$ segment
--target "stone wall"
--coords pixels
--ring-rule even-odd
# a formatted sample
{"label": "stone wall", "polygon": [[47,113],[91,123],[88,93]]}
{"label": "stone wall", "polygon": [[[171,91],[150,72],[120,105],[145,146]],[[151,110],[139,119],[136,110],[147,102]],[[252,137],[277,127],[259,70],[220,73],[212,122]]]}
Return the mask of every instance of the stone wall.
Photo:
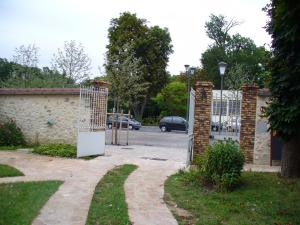
{"label": "stone wall", "polygon": [[78,104],[79,106],[79,89],[75,88],[66,88],[64,89],[0,89],[0,119],[4,120],[9,118],[15,120],[17,124],[21,129],[25,136],[27,142],[32,144],[37,143],[63,143],[76,144],[77,136]]}
{"label": "stone wall", "polygon": [[210,82],[197,82],[196,86],[195,99],[194,125],[194,155],[201,154],[209,144],[209,138],[211,126],[211,110],[212,96],[212,92],[213,84]]}
{"label": "stone wall", "polygon": [[267,106],[267,102],[269,101],[270,94],[268,90],[264,89],[258,91],[257,101],[256,114],[256,126],[255,133],[254,154],[254,164],[263,165],[270,165],[270,161],[271,141],[271,136],[269,131],[268,130],[268,121],[266,117],[262,117],[264,111]]}

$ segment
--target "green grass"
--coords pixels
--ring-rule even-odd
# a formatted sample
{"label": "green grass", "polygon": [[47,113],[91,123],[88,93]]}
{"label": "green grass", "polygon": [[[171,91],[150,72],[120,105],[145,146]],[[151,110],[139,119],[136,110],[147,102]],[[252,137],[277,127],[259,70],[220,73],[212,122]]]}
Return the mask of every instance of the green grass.
{"label": "green grass", "polygon": [[130,173],[134,171],[138,167],[134,165],[127,164],[120,166],[116,167],[105,175],[97,185],[95,189],[93,198],[90,207],[87,220],[86,225],[124,225],[131,224],[128,216],[127,205],[125,201],[124,183]]}
{"label": "green grass", "polygon": [[40,182],[23,182],[4,184],[0,184],[0,225],[30,225],[34,219],[39,213],[40,210],[50,197],[52,195],[56,192],[58,188],[62,183],[61,181],[42,181]]}
{"label": "green grass", "polygon": [[300,224],[300,179],[294,179],[280,178],[277,174],[271,173],[262,173],[246,172],[242,174],[242,184],[239,188],[232,192],[219,192],[204,190],[197,183],[186,183],[185,174],[182,172],[168,178],[165,184],[165,201],[170,205],[176,203],[179,208],[184,209],[192,214],[192,218],[186,218],[178,216],[173,210],[176,218],[180,224],[215,225],[219,224],[238,225],[280,225],[293,225]]}
{"label": "green grass", "polygon": [[[77,147],[69,144],[45,144],[43,145],[37,145],[33,147],[33,151],[32,152],[37,154],[44,155],[60,157],[72,158],[76,158],[77,156]],[[97,155],[93,156],[88,156],[80,157],[80,159],[89,160],[90,160],[95,158],[99,156]]]}
{"label": "green grass", "polygon": [[0,150],[15,150],[21,147],[22,146],[0,146]]}
{"label": "green grass", "polygon": [[76,158],[76,146],[71,145],[67,144],[44,144],[46,145],[41,145],[34,147],[33,153],[35,153],[43,155],[56,156],[61,157]]}
{"label": "green grass", "polygon": [[0,178],[5,177],[23,176],[24,174],[20,171],[15,168],[8,165],[0,164]]}

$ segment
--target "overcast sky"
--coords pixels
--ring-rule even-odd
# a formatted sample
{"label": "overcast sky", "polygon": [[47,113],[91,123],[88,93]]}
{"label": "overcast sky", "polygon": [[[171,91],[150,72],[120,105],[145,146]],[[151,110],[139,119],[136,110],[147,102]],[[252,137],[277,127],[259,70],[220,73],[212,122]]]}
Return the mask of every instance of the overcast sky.
{"label": "overcast sky", "polygon": [[[98,0],[0,0],[0,57],[11,60],[15,47],[35,43],[40,49],[40,58],[39,67],[50,66],[51,58],[58,48],[62,48],[65,40],[75,40],[82,43],[87,53],[92,60],[93,76],[99,76],[100,72],[97,68],[103,65],[105,52],[108,41],[107,37],[110,20],[117,17],[123,12],[128,11],[132,13],[136,13],[138,17],[146,19],[150,26],[155,25],[168,28],[171,35],[174,52],[170,57],[168,69],[172,75],[184,70],[184,64],[189,64],[193,66],[200,66],[200,57],[211,42],[205,32],[204,26],[210,14],[222,14],[230,18],[245,22],[234,29],[233,33],[238,32],[244,36],[252,38],[257,45],[270,44],[270,38],[263,28],[268,18],[261,9],[270,1],[264,0],[152,0],[108,0],[104,1]],[[102,73],[105,71],[102,66]]]}

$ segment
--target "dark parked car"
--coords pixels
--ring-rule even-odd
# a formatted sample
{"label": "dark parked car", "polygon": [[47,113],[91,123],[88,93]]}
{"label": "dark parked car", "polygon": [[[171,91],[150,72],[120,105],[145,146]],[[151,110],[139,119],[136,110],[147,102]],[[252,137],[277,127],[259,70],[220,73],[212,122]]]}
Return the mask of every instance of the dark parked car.
{"label": "dark parked car", "polygon": [[178,116],[167,116],[165,117],[164,117],[160,120],[159,127],[163,133],[164,132],[174,130],[176,130],[187,131],[188,125],[187,121],[183,118]]}
{"label": "dark parked car", "polygon": [[[141,123],[137,121],[134,119],[129,119],[129,129],[134,130],[132,129],[139,130],[141,127]],[[128,122],[128,118],[126,117],[122,117],[122,123],[121,121],[122,127],[123,128],[127,128]],[[113,120],[111,116],[107,118],[107,125],[110,130],[112,128]],[[116,120],[115,125],[115,126],[120,127],[120,123],[121,119],[120,117]]]}
{"label": "dark parked car", "polygon": [[213,122],[212,120],[211,125],[211,130],[214,131],[219,131],[219,123],[217,122]]}

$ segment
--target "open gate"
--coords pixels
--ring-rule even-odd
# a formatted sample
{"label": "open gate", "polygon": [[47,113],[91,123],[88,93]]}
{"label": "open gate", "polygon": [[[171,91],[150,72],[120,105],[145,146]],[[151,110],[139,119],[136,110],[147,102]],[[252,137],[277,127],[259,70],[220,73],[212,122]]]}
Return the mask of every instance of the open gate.
{"label": "open gate", "polygon": [[[211,119],[211,134],[210,136],[220,140],[227,139],[227,138],[239,141],[239,137],[241,124],[241,114],[240,116],[241,109],[242,95],[241,91],[231,90],[224,90],[221,92],[220,90],[213,90],[212,102]],[[221,93],[223,94],[221,98]]]}
{"label": "open gate", "polygon": [[80,90],[79,116],[78,123],[78,130],[77,153],[77,157],[87,156],[92,155],[103,155],[105,152],[105,134],[106,122],[107,110],[108,88],[105,87],[93,86],[91,87],[81,87]]}
{"label": "open gate", "polygon": [[189,106],[189,110],[188,133],[188,143],[187,160],[187,165],[189,165],[192,163],[193,155],[193,148],[194,136],[193,132],[194,122],[194,118],[195,100],[195,92],[192,88],[190,92]]}

